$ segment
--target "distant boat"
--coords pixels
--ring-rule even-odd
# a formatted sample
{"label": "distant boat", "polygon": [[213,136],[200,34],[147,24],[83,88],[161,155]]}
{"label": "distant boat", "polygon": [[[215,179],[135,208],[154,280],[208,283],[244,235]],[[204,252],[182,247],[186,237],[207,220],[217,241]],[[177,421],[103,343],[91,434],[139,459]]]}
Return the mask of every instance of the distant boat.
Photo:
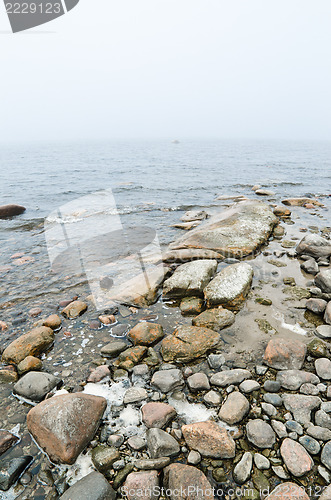
{"label": "distant boat", "polygon": [[181,142],[178,140],[174,140],[173,139],[172,144],[178,144]]}

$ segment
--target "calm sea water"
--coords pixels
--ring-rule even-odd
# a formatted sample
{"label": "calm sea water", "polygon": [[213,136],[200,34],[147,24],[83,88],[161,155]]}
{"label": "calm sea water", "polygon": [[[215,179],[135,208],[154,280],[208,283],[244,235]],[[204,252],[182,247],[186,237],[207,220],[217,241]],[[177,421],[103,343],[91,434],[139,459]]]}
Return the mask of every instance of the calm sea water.
{"label": "calm sea water", "polygon": [[[123,221],[132,225],[147,225],[157,230],[162,245],[166,245],[178,235],[178,231],[168,227],[178,221],[184,211],[192,207],[213,207],[223,203],[215,200],[218,195],[242,195],[252,196],[251,186],[257,183],[274,191],[278,203],[283,197],[310,195],[323,197],[323,202],[328,204],[331,184],[331,143],[305,143],[193,141],[186,141],[176,144],[166,141],[160,142],[41,144],[2,147],[0,159],[1,182],[0,187],[0,204],[17,203],[27,207],[26,213],[14,219],[0,221],[0,284],[0,302],[38,295],[52,283],[54,291],[61,288],[59,284],[54,288],[54,279],[50,274],[43,223],[48,214],[62,205],[92,192],[111,188],[115,197],[116,204]],[[13,267],[10,257],[17,252],[23,252],[34,259],[33,263]]]}

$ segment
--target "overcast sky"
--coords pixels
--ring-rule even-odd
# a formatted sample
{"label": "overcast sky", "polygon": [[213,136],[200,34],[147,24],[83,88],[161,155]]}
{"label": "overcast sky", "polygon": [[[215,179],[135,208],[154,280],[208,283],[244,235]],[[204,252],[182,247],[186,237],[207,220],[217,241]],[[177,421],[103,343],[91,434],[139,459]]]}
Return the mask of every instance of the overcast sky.
{"label": "overcast sky", "polygon": [[325,139],[331,138],[331,0],[142,0],[80,0],[78,6],[61,18],[25,33],[12,35],[2,1],[0,7],[0,28],[1,96],[0,141],[20,141],[57,139],[180,138]]}

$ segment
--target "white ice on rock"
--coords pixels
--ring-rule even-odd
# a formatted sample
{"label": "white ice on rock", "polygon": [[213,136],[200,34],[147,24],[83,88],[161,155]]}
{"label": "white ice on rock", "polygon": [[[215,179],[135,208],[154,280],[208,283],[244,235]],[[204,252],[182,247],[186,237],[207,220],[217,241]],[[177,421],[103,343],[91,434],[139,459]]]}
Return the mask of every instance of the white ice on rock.
{"label": "white ice on rock", "polygon": [[190,403],[186,401],[181,401],[170,397],[168,400],[169,404],[174,407],[179,417],[187,424],[206,421],[216,417],[216,410],[206,408],[203,404],[195,403]]}

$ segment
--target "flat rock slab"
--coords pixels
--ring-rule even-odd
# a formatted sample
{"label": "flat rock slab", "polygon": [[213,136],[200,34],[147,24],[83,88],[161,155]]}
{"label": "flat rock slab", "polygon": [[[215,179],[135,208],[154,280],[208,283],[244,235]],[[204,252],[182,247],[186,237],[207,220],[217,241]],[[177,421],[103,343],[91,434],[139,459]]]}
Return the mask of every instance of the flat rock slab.
{"label": "flat rock slab", "polygon": [[163,262],[169,263],[176,262],[184,263],[188,261],[204,259],[208,259],[223,260],[223,256],[219,253],[211,250],[202,249],[188,248],[189,249],[174,250],[170,250],[163,254]]}
{"label": "flat rock slab", "polygon": [[187,248],[196,248],[212,250],[217,252],[226,257],[242,258],[255,252],[262,244],[266,242],[270,235],[274,226],[279,221],[267,204],[256,200],[237,203],[228,209],[210,218],[209,221],[194,229],[187,236],[186,234],[170,245],[170,249],[177,250]]}
{"label": "flat rock slab", "polygon": [[204,295],[208,308],[219,305],[224,306],[225,308],[237,310],[243,303],[250,289],[254,273],[253,269],[248,263],[239,263],[230,265],[224,269],[208,284],[204,290]]}
{"label": "flat rock slab", "polygon": [[324,205],[320,202],[318,200],[306,197],[301,197],[303,198],[293,198],[285,199],[281,202],[285,205],[290,206],[303,206],[307,204],[309,204],[317,206],[322,206]]}
{"label": "flat rock slab", "polygon": [[206,421],[182,426],[182,432],[185,440],[189,448],[199,452],[202,456],[207,457],[225,459],[234,458],[236,446],[234,441],[227,430],[217,425],[217,423],[212,421]]}
{"label": "flat rock slab", "polygon": [[299,255],[309,255],[315,258],[325,257],[329,257],[331,254],[331,241],[324,238],[318,234],[310,233],[304,236],[304,237],[297,246],[296,250]]}
{"label": "flat rock slab", "polygon": [[218,333],[210,329],[184,325],[177,328],[173,334],[166,337],[161,344],[161,354],[165,362],[174,361],[185,363],[201,357],[218,344],[220,338]]}
{"label": "flat rock slab", "polygon": [[269,341],[264,354],[264,361],[268,366],[277,370],[287,370],[294,369],[299,370],[302,368],[305,358],[307,349],[305,344],[299,341],[281,338],[274,338]]}
{"label": "flat rock slab", "polygon": [[1,359],[6,363],[18,364],[19,363],[28,356],[38,356],[48,349],[54,343],[54,333],[52,329],[47,327],[38,327],[23,335],[22,335],[11,343],[5,350]]}
{"label": "flat rock slab", "polygon": [[[170,500],[214,500],[213,490],[211,485],[202,471],[195,467],[182,464],[172,464],[164,469],[164,486],[170,493]],[[188,494],[184,496],[177,494],[185,490]]]}
{"label": "flat rock slab", "polygon": [[60,463],[73,464],[78,456],[85,448],[95,435],[107,404],[105,398],[79,393],[55,396],[39,404],[30,410],[27,416],[27,423],[28,429],[39,445],[48,455],[51,461],[55,463]]}
{"label": "flat rock slab", "polygon": [[116,496],[116,492],[110,485],[104,476],[99,472],[92,472],[77,482],[66,491],[60,498],[60,500],[81,500],[85,498],[91,500],[115,500]]}
{"label": "flat rock slab", "polygon": [[176,269],[172,276],[165,281],[163,287],[163,293],[164,297],[175,298],[180,298],[190,296],[203,296],[203,290],[215,273],[218,265],[216,260],[197,260],[183,264]]}
{"label": "flat rock slab", "polygon": [[281,455],[286,466],[289,471],[296,477],[300,477],[309,472],[312,468],[314,464],[313,460],[303,446],[299,443],[291,439],[287,438],[282,442],[280,450]]}
{"label": "flat rock slab", "polygon": [[192,324],[195,326],[208,328],[217,332],[218,332],[227,327],[232,325],[235,321],[235,315],[233,312],[223,308],[224,307],[217,307],[219,308],[209,309],[203,312],[192,320]]}
{"label": "flat rock slab", "polygon": [[[303,487],[291,482],[286,482],[277,486],[268,496],[265,500],[310,500],[308,496]],[[322,500],[322,497],[319,498]]]}
{"label": "flat rock slab", "polygon": [[41,401],[50,391],[56,387],[61,383],[61,379],[51,374],[35,371],[30,371],[19,380],[14,386],[14,392],[19,395],[32,401]]}

